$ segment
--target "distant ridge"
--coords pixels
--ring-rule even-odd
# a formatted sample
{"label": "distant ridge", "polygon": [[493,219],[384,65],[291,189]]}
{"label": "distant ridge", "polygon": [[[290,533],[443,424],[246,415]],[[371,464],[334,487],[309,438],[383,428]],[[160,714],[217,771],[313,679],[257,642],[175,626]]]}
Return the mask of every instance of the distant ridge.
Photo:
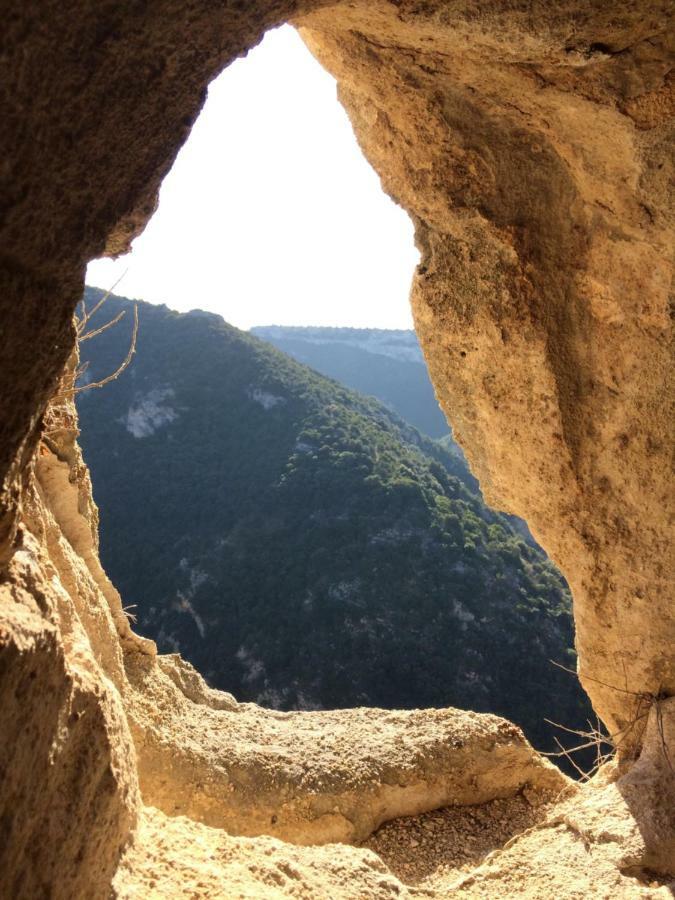
{"label": "distant ridge", "polygon": [[316,327],[262,326],[251,329],[251,333],[268,341],[297,360],[361,393],[375,397],[431,438],[443,437],[451,432],[436,399],[416,335],[413,330],[399,330]]}

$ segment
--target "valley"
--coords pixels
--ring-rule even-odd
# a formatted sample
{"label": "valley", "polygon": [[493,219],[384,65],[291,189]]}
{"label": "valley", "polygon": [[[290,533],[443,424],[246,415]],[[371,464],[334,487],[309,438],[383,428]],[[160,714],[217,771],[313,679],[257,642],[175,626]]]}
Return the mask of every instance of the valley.
{"label": "valley", "polygon": [[[138,632],[156,641],[161,652],[181,652],[215,687],[230,691],[239,699],[278,709],[326,709],[365,706],[391,708],[458,707],[497,713],[516,721],[538,747],[552,748],[550,717],[574,728],[589,712],[575,678],[552,665],[551,660],[575,667],[570,595],[563,579],[539,548],[523,536],[511,519],[487,508],[461,455],[430,439],[380,403],[319,374],[256,337],[231,327],[216,315],[199,312],[181,314],[140,302],[138,343],[132,365],[111,385],[78,394],[82,447],[93,477],[100,512],[102,560],[136,619]],[[97,380],[114,371],[128,350],[131,327],[131,302],[111,296],[98,315],[102,323],[128,310],[120,323],[81,347],[87,378]],[[424,371],[411,334],[403,361]],[[90,309],[102,292],[87,290]]]}

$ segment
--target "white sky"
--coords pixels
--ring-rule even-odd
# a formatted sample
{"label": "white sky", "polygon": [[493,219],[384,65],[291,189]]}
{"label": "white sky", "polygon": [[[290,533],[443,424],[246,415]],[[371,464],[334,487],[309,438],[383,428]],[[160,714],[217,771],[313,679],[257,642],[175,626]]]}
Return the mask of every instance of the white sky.
{"label": "white sky", "polygon": [[293,29],[287,25],[267,36],[246,58],[235,62],[211,84],[206,105],[161,190],[159,207],[144,233],[134,242],[131,254],[116,260],[96,260],[87,269],[87,283],[107,289],[127,270],[115,293],[168,305],[181,311],[199,307],[219,313],[239,328],[270,324],[412,328],[408,297],[413,269],[418,259],[410,219],[382,191],[377,176],[362,156],[345,113],[337,101],[335,81],[318,65]]}

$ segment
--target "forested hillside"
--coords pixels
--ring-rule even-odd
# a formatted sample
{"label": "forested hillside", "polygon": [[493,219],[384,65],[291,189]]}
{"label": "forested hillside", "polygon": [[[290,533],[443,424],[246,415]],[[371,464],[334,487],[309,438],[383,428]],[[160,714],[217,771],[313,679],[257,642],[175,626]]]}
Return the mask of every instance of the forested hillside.
{"label": "forested hillside", "polygon": [[372,329],[308,327],[262,326],[251,329],[251,333],[268,341],[297,360],[359,392],[376,398],[426,435],[437,438],[447,435],[450,429],[436,399],[417,338],[413,331]]}
{"label": "forested hillside", "polygon": [[[81,440],[101,515],[101,555],[126,604],[136,604],[137,630],[156,639],[162,652],[180,650],[214,686],[232,691],[238,698],[284,709],[375,705],[387,707],[457,706],[503,714],[520,724],[537,744],[550,743],[545,715],[570,724],[584,720],[587,705],[573,678],[550,664],[550,658],[574,666],[570,597],[563,580],[542,552],[525,541],[505,517],[486,508],[463,462],[378,403],[319,375],[260,340],[207,313],[176,314],[163,306],[139,305],[140,328],[134,362],[114,383],[80,394]],[[82,348],[90,381],[114,371],[130,345],[131,314]],[[99,325],[131,304],[112,296],[96,318]],[[101,292],[87,290],[90,306]]]}

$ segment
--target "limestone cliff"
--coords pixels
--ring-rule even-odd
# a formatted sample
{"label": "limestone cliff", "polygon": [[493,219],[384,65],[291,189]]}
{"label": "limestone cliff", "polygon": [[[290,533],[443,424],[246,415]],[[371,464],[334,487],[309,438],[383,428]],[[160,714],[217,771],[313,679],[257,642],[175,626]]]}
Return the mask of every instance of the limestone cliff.
{"label": "limestone cliff", "polygon": [[98,565],[94,508],[76,446],[72,408],[45,410],[74,348],[72,317],[87,259],[124,250],[151,216],[160,183],[199,111],[209,79],[275,25],[292,18],[323,65],[335,73],[360,142],[387,189],[414,216],[422,258],[412,289],[417,328],[439,397],[490,500],[527,519],[573,588],[582,681],[621,749],[623,768],[555,805],[542,823],[448,887],[465,896],[670,896],[654,872],[674,872],[673,771],[674,617],[669,599],[672,412],[669,299],[672,264],[672,5],[664,0],[497,2],[493,0],[294,0],[150,2],[107,6],[80,0],[66,10],[44,1],[6,10],[0,39],[2,128],[0,249],[0,894],[12,897],[91,897],[183,894],[187,883],[196,896],[419,896],[365,850],[289,846],[272,837],[235,838],[223,831],[276,833],[297,843],[360,838],[386,818],[457,800],[481,802],[513,792],[527,782],[546,789],[563,783],[502,720],[448,711],[383,719],[375,710],[326,720],[269,716],[208,691],[195,673],[176,660],[160,659],[129,630],[119,597]]}

